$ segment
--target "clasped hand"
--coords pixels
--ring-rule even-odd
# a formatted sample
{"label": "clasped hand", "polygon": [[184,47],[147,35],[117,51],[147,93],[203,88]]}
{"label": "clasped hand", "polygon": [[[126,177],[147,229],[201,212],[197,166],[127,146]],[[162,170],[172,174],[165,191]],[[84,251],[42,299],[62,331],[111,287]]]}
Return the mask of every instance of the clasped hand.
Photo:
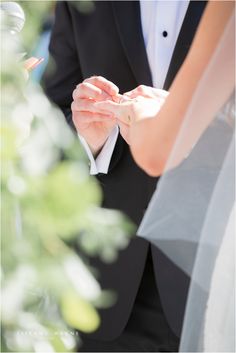
{"label": "clasped hand", "polygon": [[78,132],[86,140],[95,156],[99,153],[114,127],[118,125],[122,136],[129,145],[130,143],[129,133],[133,123],[142,119],[157,117],[156,116],[169,93],[166,91],[146,86],[139,86],[133,90],[123,95],[119,94],[119,90],[117,86],[111,82],[100,76],[95,76],[85,80],[77,86],[73,93],[73,101],[71,107],[73,121]]}

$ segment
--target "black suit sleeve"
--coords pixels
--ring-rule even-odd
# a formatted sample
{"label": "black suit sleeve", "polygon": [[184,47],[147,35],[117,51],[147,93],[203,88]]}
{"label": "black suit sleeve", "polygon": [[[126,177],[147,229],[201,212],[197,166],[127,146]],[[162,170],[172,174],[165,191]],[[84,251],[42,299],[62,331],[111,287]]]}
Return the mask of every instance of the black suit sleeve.
{"label": "black suit sleeve", "polygon": [[83,79],[80,67],[79,60],[75,44],[71,18],[67,2],[59,1],[56,6],[55,22],[54,23],[49,48],[50,57],[46,72],[43,78],[43,86],[48,97],[57,105],[61,108],[70,126],[74,128],[71,111],[72,93],[78,83],[80,83]]}

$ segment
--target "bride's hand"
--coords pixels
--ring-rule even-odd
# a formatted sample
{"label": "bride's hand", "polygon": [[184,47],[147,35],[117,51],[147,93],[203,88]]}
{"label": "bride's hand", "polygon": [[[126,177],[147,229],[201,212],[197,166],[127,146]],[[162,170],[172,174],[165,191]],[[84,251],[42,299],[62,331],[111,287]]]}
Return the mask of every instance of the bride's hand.
{"label": "bride's hand", "polygon": [[110,100],[96,103],[97,108],[113,114],[116,119],[118,119],[118,122],[128,125],[128,126],[137,121],[148,118],[152,118],[156,116],[169,93],[166,91],[146,86],[140,86],[135,89],[123,95],[119,95],[115,101]]}
{"label": "bride's hand", "polygon": [[125,93],[124,96],[131,99],[136,98],[141,96],[147,98],[151,98],[159,100],[160,99],[164,99],[168,96],[169,92],[164,90],[151,87],[149,86],[141,85],[130,91]]}

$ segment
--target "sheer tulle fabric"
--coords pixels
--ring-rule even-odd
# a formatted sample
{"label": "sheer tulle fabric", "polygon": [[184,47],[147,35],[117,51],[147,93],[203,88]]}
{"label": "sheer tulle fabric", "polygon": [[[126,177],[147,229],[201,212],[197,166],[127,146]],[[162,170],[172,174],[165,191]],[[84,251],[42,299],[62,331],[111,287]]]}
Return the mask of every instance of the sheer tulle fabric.
{"label": "sheer tulle fabric", "polygon": [[168,162],[166,170],[159,183],[138,232],[140,236],[147,238],[161,250],[176,264],[191,277],[191,281],[182,334],[180,351],[234,351],[234,274],[233,233],[232,217],[234,206],[234,128],[235,116],[234,93],[229,85],[230,75],[234,75],[234,29],[235,19],[233,15],[227,25],[215,52],[197,88],[185,117],[184,122]]}

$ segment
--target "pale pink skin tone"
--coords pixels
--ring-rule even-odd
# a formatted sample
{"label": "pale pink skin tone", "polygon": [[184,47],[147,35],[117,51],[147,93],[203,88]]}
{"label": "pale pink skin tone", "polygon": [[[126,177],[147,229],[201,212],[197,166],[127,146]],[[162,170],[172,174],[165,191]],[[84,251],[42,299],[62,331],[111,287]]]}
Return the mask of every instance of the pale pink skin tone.
{"label": "pale pink skin tone", "polygon": [[37,67],[38,65],[44,61],[44,58],[39,58],[31,57],[26,60],[25,60],[23,64],[25,69],[28,71],[30,71]]}
{"label": "pale pink skin tone", "polygon": [[119,90],[116,85],[102,77],[96,76],[97,77],[92,77],[85,80],[77,86],[73,92],[73,101],[71,105],[73,122],[78,132],[86,141],[95,157],[98,154],[109,136],[112,130],[116,124],[116,120],[112,113],[101,111],[95,107],[95,103],[101,101],[108,100],[106,99],[112,100],[113,96],[117,96]]}
{"label": "pale pink skin tone", "polygon": [[[100,76],[95,76],[85,80],[80,84],[76,88],[73,92],[73,101],[71,105],[72,113],[72,118],[78,133],[85,138],[94,156],[97,155],[105,143],[115,125],[119,125],[121,135],[125,139],[127,143],[130,143],[129,131],[130,129],[130,123],[127,119],[127,113],[125,113],[124,109],[131,109],[139,106],[134,104],[140,102],[140,111],[145,108],[146,109],[147,104],[153,107],[152,114],[154,115],[158,112],[168,93],[164,91],[145,86],[140,86],[122,96],[118,93],[119,91],[118,87],[111,82]],[[125,104],[118,104],[122,100]],[[104,105],[107,101],[107,105],[103,106]],[[125,114],[122,114],[123,110]]]}

